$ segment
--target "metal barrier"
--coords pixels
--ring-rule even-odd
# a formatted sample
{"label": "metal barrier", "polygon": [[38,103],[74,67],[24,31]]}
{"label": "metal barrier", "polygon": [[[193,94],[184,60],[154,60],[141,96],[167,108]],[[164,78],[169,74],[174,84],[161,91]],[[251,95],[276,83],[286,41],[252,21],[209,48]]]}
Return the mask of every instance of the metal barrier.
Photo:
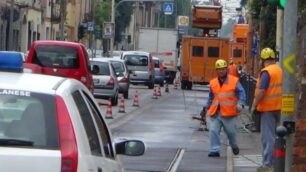
{"label": "metal barrier", "polygon": [[[241,73],[240,76],[240,82],[244,89],[246,93],[246,103],[248,106],[250,111],[253,102],[256,86],[257,79],[254,77],[246,73]],[[252,131],[259,132],[260,130],[260,114],[256,113],[253,114],[252,115],[251,113],[253,122]]]}

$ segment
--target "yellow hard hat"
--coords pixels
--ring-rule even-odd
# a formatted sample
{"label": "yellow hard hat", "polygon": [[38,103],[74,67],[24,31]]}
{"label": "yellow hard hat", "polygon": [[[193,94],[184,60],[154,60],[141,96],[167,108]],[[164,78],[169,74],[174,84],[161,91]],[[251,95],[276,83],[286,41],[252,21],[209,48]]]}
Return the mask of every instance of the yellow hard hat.
{"label": "yellow hard hat", "polygon": [[216,69],[225,68],[227,67],[227,62],[224,60],[220,59],[216,61],[215,66]]}
{"label": "yellow hard hat", "polygon": [[271,59],[275,59],[276,58],[275,55],[274,51],[270,48],[266,48],[262,49],[261,53],[260,56],[261,54],[261,59],[265,60],[271,58]]}

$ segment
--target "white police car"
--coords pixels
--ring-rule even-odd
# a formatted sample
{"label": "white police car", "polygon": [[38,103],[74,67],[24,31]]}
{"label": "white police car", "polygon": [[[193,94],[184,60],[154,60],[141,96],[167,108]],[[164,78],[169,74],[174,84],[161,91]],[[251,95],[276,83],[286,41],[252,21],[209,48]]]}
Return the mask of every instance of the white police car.
{"label": "white police car", "polygon": [[22,59],[14,53],[7,52],[5,53],[0,53],[0,159],[0,169],[4,172],[15,172],[19,171],[32,172],[83,172],[87,171],[104,172],[118,172],[124,170],[115,154],[121,154],[134,156],[143,154],[145,150],[145,146],[143,142],[138,140],[126,140],[115,143],[112,140],[111,135],[98,107],[90,91],[81,83],[77,80],[53,76],[27,73],[22,73]]}

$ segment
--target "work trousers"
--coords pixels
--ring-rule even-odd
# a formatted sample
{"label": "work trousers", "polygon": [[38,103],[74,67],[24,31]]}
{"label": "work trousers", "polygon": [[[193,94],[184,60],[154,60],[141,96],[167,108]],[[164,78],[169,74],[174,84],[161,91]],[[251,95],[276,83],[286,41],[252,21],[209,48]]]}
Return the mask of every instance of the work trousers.
{"label": "work trousers", "polygon": [[237,148],[238,146],[236,142],[236,117],[222,117],[219,110],[214,116],[210,117],[209,135],[210,141],[210,152],[219,152],[220,150],[220,138],[221,128],[223,127],[225,132],[227,136],[231,147],[233,148]]}
{"label": "work trousers", "polygon": [[273,167],[273,162],[274,160],[273,155],[275,143],[276,131],[276,126],[279,121],[280,111],[270,111],[266,112],[260,112],[261,118],[261,132],[262,152],[262,163],[263,167]]}

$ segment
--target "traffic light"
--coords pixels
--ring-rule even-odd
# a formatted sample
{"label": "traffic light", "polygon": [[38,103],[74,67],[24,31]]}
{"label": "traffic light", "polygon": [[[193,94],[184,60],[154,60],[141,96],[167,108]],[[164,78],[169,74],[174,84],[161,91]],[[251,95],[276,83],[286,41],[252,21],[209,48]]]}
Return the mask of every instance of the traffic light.
{"label": "traffic light", "polygon": [[79,25],[78,30],[78,39],[82,39],[84,37],[85,33],[85,29],[86,29],[83,25]]}
{"label": "traffic light", "polygon": [[277,5],[282,8],[285,8],[286,0],[268,0],[268,3],[273,5]]}
{"label": "traffic light", "polygon": [[286,2],[286,0],[279,0],[279,5],[283,8],[285,8]]}

